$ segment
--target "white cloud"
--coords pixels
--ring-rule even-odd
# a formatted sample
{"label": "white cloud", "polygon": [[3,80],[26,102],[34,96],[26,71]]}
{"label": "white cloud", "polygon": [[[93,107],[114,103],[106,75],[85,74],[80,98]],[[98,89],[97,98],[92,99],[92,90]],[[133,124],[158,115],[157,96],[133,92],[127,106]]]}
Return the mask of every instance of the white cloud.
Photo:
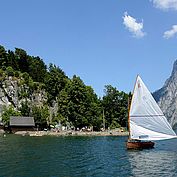
{"label": "white cloud", "polygon": [[163,37],[167,39],[171,38],[172,37],[177,33],[177,25],[173,25],[172,27],[173,28],[165,32],[164,33]]}
{"label": "white cloud", "polygon": [[160,8],[161,9],[166,10],[170,9],[177,10],[177,0],[151,0],[156,8]]}
{"label": "white cloud", "polygon": [[123,18],[123,23],[128,30],[132,33],[134,37],[139,38],[141,38],[145,36],[145,33],[141,30],[143,30],[143,21],[139,23],[137,22],[135,18],[134,18],[127,14],[129,13],[125,12]]}

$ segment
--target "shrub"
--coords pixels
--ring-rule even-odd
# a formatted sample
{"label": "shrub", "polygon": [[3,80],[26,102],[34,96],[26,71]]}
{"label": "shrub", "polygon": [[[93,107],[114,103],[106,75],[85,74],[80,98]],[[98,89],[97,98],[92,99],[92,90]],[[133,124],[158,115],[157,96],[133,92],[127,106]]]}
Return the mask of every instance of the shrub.
{"label": "shrub", "polygon": [[9,65],[6,69],[6,72],[8,76],[14,76],[14,71],[12,67],[10,66]]}
{"label": "shrub", "polygon": [[18,78],[20,74],[19,71],[15,71],[14,75],[16,75],[14,76]]}
{"label": "shrub", "polygon": [[13,110],[15,109],[11,106],[7,107],[4,107],[2,115],[2,120],[4,124],[4,125],[8,125],[10,120],[10,116],[20,116],[21,114],[21,113],[15,110]]}

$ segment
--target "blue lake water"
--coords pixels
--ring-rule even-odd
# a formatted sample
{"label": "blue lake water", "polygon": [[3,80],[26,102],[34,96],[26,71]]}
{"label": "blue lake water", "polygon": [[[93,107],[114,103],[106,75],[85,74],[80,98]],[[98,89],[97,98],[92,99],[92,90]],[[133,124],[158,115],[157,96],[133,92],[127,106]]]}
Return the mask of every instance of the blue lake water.
{"label": "blue lake water", "polygon": [[72,177],[76,176],[81,177],[87,177],[94,176],[94,177],[139,176],[155,177],[158,176],[163,177],[177,176],[177,139],[156,142],[155,149],[138,151],[127,151],[125,145],[126,137],[49,137],[26,137],[11,135],[7,135],[6,137],[0,136],[0,177]]}

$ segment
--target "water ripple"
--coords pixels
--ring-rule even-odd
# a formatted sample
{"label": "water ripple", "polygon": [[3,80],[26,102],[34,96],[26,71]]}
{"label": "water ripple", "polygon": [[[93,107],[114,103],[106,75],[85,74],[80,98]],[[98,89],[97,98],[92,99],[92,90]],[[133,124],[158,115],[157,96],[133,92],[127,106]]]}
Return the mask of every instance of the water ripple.
{"label": "water ripple", "polygon": [[127,151],[125,147],[125,142],[128,137],[25,137],[10,135],[6,137],[0,137],[0,150],[1,154],[0,167],[0,177],[67,177],[91,177],[89,176],[98,177],[120,177],[141,176],[145,177],[168,176],[177,176],[177,140],[163,141],[157,143],[155,148],[151,150],[135,151]]}

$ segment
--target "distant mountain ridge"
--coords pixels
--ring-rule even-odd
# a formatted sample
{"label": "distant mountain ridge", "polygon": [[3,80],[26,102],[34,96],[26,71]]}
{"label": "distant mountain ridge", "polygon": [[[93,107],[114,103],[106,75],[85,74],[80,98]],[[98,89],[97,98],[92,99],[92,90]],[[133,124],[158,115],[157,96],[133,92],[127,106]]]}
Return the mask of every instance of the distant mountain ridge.
{"label": "distant mountain ridge", "polygon": [[160,89],[154,92],[153,95],[158,104],[167,118],[169,122],[175,131],[176,129],[177,131],[177,60],[176,60],[173,65],[173,69],[171,75],[166,81],[163,87]]}

